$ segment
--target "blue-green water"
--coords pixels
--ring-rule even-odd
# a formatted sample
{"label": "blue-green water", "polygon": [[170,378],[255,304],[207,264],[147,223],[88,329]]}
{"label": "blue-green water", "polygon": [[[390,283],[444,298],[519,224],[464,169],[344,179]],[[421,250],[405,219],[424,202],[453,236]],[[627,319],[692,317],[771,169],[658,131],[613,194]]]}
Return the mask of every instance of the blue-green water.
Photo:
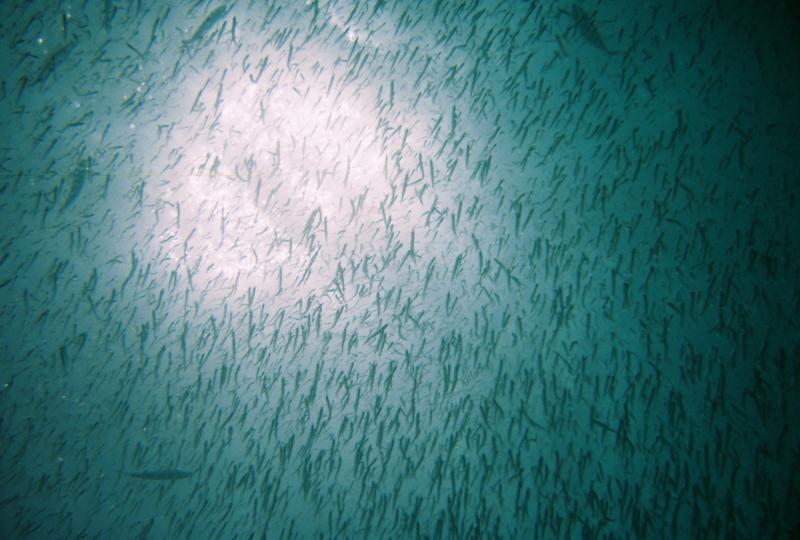
{"label": "blue-green water", "polygon": [[795,2],[701,2],[351,1],[127,2],[3,2],[0,107],[0,537],[15,538],[790,538],[799,525],[800,379],[798,224],[800,109],[800,10]]}

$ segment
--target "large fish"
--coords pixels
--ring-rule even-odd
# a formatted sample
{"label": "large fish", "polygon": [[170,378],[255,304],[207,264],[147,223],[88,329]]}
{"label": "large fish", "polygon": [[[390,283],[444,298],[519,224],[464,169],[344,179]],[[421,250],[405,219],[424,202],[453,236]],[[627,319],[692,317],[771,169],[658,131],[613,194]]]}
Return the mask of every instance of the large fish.
{"label": "large fish", "polygon": [[212,11],[209,14],[199,26],[188,40],[184,40],[182,44],[184,50],[188,51],[203,39],[209,31],[227,15],[229,9],[226,4],[222,4]]}
{"label": "large fish", "polygon": [[610,50],[606,45],[595,24],[590,15],[576,4],[573,4],[571,11],[559,10],[559,13],[570,16],[573,20],[576,27],[587,42],[594,47],[610,55],[619,54],[619,51]]}
{"label": "large fish", "polygon": [[190,471],[175,469],[167,469],[169,470],[145,471],[133,473],[128,473],[131,477],[150,480],[173,481],[191,477],[194,473]]}

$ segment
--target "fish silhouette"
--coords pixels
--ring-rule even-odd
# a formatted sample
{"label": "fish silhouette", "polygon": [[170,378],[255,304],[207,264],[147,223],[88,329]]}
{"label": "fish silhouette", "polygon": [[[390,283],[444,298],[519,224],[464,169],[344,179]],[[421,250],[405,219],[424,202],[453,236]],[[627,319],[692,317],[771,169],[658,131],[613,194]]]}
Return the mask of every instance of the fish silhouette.
{"label": "fish silhouette", "polygon": [[619,51],[610,50],[606,45],[595,24],[590,15],[576,4],[573,4],[571,11],[560,9],[558,13],[567,15],[573,19],[575,26],[587,42],[594,47],[610,55],[619,54]]}
{"label": "fish silhouette", "polygon": [[86,182],[92,175],[91,162],[91,158],[86,158],[80,162],[76,168],[71,173],[69,178],[70,184],[70,191],[61,207],[59,211],[61,213],[75,202],[80,194]]}
{"label": "fish silhouette", "polygon": [[211,29],[219,23],[227,14],[229,9],[227,5],[224,4],[219,6],[210,13],[198,27],[189,39],[182,42],[183,50],[188,50],[201,41]]}
{"label": "fish silhouette", "polygon": [[146,471],[132,473],[128,473],[131,477],[150,480],[173,481],[191,477],[194,473],[190,471],[175,469],[168,469],[170,470]]}

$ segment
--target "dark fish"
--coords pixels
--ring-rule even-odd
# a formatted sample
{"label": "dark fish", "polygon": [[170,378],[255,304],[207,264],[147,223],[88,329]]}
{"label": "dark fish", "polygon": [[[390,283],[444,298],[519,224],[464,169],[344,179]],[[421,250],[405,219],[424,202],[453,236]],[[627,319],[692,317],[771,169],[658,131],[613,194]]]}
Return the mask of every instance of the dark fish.
{"label": "dark fish", "polygon": [[7,505],[19,499],[19,495],[14,495],[16,496],[9,497],[0,501],[0,507],[6,506]]}
{"label": "dark fish", "polygon": [[57,66],[63,63],[65,59],[75,46],[76,42],[74,40],[63,45],[51,53],[47,54],[38,72],[34,82],[39,83],[45,82],[55,71]]}
{"label": "dark fish", "polygon": [[576,27],[587,42],[594,47],[610,55],[619,54],[619,51],[613,51],[608,48],[599,32],[590,15],[576,4],[573,4],[571,11],[559,10],[560,13],[570,16],[573,20]]}
{"label": "dark fish", "polygon": [[117,9],[117,7],[112,4],[111,0],[103,0],[103,25],[107,32],[111,30],[111,24]]}
{"label": "dark fish", "polygon": [[136,478],[151,480],[169,481],[173,481],[188,478],[194,474],[194,472],[177,469],[168,469],[170,470],[146,471],[134,473],[129,473],[129,476]]}

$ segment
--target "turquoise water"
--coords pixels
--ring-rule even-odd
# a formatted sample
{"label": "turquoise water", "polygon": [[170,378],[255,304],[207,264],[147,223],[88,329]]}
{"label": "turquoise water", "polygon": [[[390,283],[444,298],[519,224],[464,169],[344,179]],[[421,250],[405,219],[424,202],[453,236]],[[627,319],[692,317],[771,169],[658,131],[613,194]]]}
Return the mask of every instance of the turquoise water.
{"label": "turquoise water", "polygon": [[0,537],[24,538],[790,538],[798,525],[800,378],[798,226],[800,108],[799,11],[794,2],[452,2],[106,2],[3,2],[0,179]]}

